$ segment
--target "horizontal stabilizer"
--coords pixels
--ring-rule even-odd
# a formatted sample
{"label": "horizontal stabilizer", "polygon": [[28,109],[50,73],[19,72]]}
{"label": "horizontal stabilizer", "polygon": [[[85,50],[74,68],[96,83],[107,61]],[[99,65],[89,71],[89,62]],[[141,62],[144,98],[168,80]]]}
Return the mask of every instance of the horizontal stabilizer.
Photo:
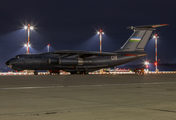
{"label": "horizontal stabilizer", "polygon": [[140,28],[153,28],[165,26],[169,25],[170,24],[159,24],[155,25],[149,25],[139,26],[135,26],[127,27],[127,29],[131,29]]}

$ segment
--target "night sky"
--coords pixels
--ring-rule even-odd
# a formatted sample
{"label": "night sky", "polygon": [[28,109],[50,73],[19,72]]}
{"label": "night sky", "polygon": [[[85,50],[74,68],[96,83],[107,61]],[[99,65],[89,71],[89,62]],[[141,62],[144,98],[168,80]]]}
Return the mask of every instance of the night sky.
{"label": "night sky", "polygon": [[[160,63],[176,63],[176,54],[175,56],[176,48],[176,0],[47,0],[1,0],[0,3],[0,68],[6,67],[5,62],[18,54],[26,53],[26,48],[22,47],[27,41],[27,31],[23,29],[23,25],[31,24],[36,29],[30,33],[30,40],[32,47],[30,50],[31,53],[40,53],[47,52],[47,44],[51,44],[51,51],[60,50],[74,50],[95,51],[99,51],[99,36],[95,34],[97,30],[102,29],[105,33],[102,39],[102,52],[109,52],[117,50],[123,45],[133,32],[125,28],[129,26],[135,26],[166,23],[170,25],[164,27],[158,28],[153,32],[159,34],[158,45],[158,59],[160,59]],[[153,38],[146,44],[145,50],[148,55],[145,57],[131,63],[129,64],[136,64],[148,59],[150,63],[154,62],[155,55],[154,40]]]}

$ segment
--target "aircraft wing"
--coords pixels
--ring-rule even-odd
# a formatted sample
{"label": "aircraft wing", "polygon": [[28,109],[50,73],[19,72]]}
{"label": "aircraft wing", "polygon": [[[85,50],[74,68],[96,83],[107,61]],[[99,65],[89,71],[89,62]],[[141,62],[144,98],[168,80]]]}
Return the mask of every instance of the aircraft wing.
{"label": "aircraft wing", "polygon": [[60,51],[55,51],[51,53],[55,54],[59,54],[65,57],[71,56],[76,55],[74,56],[79,56],[80,58],[84,58],[94,56],[111,56],[116,55],[119,53],[109,52],[103,52],[89,51],[75,51],[71,50],[73,51],[67,50],[62,50]]}

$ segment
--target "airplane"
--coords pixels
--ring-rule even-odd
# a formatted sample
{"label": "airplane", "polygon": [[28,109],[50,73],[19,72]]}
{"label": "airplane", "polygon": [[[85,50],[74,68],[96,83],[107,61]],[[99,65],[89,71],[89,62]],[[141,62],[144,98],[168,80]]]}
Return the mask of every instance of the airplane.
{"label": "airplane", "polygon": [[36,54],[22,54],[18,55],[11,59],[6,62],[6,65],[12,69],[17,71],[28,70],[34,70],[34,74],[36,75],[38,74],[37,70],[50,70],[50,74],[55,73],[59,74],[61,69],[62,70],[68,72],[72,74],[88,74],[88,72],[95,71],[100,69],[113,67],[130,62],[145,56],[147,55],[144,50],[146,44],[151,36],[152,32],[154,31],[156,27],[166,26],[169,24],[159,24],[155,25],[135,26],[127,27],[127,29],[130,29],[134,31],[132,35],[130,37],[120,49],[112,52],[106,52],[84,51],[80,51],[64,50],[51,52]]}

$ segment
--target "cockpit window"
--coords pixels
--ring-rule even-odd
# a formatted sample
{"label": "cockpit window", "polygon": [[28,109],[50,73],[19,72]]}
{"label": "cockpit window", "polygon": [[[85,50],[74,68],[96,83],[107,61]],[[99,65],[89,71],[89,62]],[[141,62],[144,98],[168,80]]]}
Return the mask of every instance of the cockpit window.
{"label": "cockpit window", "polygon": [[16,58],[20,58],[20,56],[18,55],[16,56],[14,57]]}

